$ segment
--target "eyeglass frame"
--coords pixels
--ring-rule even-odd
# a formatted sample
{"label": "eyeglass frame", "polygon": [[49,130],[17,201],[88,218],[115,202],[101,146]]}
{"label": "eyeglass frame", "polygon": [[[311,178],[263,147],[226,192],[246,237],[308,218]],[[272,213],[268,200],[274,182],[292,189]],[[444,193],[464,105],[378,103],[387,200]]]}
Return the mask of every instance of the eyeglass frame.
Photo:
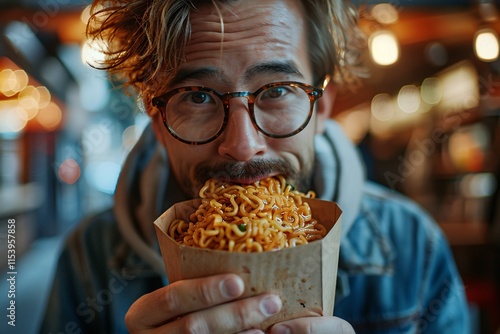
{"label": "eyeglass frame", "polygon": [[[230,107],[229,100],[232,98],[238,98],[243,97],[247,98],[248,110],[252,123],[260,132],[269,137],[281,139],[290,137],[295,135],[302,131],[309,123],[313,115],[315,102],[323,96],[324,88],[317,87],[305,83],[294,81],[281,81],[267,84],[259,88],[254,92],[246,91],[242,91],[222,93],[212,88],[204,86],[186,86],[173,89],[164,94],[152,98],[152,105],[158,109],[162,118],[163,123],[168,132],[176,139],[184,143],[192,145],[200,145],[208,143],[214,140],[221,135],[226,128],[228,123]],[[170,99],[177,94],[182,92],[197,91],[211,93],[215,95],[222,103],[224,107],[224,117],[221,126],[217,133],[207,139],[199,141],[191,141],[181,138],[169,125],[166,118],[166,107]],[[256,122],[254,110],[254,106],[255,98],[263,91],[275,87],[284,85],[301,88],[308,95],[310,103],[310,107],[308,115],[302,125],[297,129],[288,134],[282,135],[271,134],[262,129],[260,125]]]}

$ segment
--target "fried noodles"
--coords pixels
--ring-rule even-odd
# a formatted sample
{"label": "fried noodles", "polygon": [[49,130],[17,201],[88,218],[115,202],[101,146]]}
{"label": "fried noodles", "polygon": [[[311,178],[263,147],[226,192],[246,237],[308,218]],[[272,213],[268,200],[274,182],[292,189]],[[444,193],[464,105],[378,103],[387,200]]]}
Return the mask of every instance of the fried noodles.
{"label": "fried noodles", "polygon": [[305,194],[295,190],[288,184],[283,176],[278,176],[261,180],[249,185],[244,185],[221,183],[213,179],[208,180],[200,190],[201,204],[195,212],[191,214],[189,222],[179,219],[174,220],[168,229],[169,236],[181,244],[189,246],[234,252],[261,252],[296,246],[323,238],[326,234],[326,228],[312,217],[311,210],[308,204],[302,200],[304,197],[315,198],[315,193],[311,191]]}

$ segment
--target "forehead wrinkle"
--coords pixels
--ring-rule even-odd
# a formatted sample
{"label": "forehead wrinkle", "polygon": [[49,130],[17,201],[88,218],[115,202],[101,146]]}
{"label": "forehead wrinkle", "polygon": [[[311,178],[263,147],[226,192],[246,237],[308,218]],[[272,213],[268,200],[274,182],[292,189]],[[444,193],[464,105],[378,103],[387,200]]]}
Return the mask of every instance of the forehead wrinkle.
{"label": "forehead wrinkle", "polygon": [[[208,13],[204,15],[196,15],[191,17],[192,33],[190,42],[194,44],[202,40],[202,42],[210,42],[223,43],[234,40],[239,40],[259,36],[267,36],[269,43],[275,43],[283,40],[284,36],[290,36],[295,30],[295,25],[301,18],[296,16],[293,25],[289,20],[289,8],[282,4],[275,4],[272,11],[267,5],[253,6],[251,11],[245,10],[242,16],[236,12],[239,8],[233,11],[231,5],[222,6],[222,19],[217,12],[210,8]],[[275,33],[269,37],[269,32]],[[278,28],[277,32],[272,28]]]}
{"label": "forehead wrinkle", "polygon": [[[281,75],[279,79],[283,80],[289,75],[299,78],[304,78],[307,72],[302,74],[303,66],[295,63],[294,57],[301,52],[298,36],[302,36],[303,17],[289,8],[286,4],[287,0],[276,0],[268,3],[244,6],[244,8],[236,7],[226,4],[220,7],[223,27],[221,25],[221,18],[212,6],[203,6],[191,16],[192,31],[190,40],[185,50],[185,65],[188,69],[191,62],[194,68],[209,66],[220,69],[219,76],[192,77],[196,79],[205,79],[225,85],[225,83],[239,84],[248,83],[260,76],[266,76]],[[238,66],[247,64],[253,67],[245,69],[236,78],[232,73],[235,69],[238,73]],[[258,54],[261,59],[253,66],[247,61]]]}
{"label": "forehead wrinkle", "polygon": [[261,48],[265,45],[269,45],[286,47],[289,44],[285,42],[293,33],[291,30],[292,28],[281,25],[277,25],[274,23],[267,24],[263,23],[258,25],[243,27],[238,25],[234,29],[230,29],[229,24],[225,24],[224,32],[205,29],[196,31],[193,27],[193,32],[191,36],[190,41],[186,49],[187,52],[196,52],[195,48],[205,47],[214,50],[219,50],[222,45],[226,45],[232,43],[236,45],[240,44],[243,46],[247,44],[247,40],[256,43],[251,39],[259,38],[261,41],[260,45],[256,45],[256,48]]}
{"label": "forehead wrinkle", "polygon": [[[286,38],[293,33],[290,30],[280,26],[279,30],[268,28],[272,25],[259,25],[252,29],[245,29],[229,31],[225,31],[223,35],[219,33],[204,31],[193,33],[192,39],[186,49],[186,58],[190,61],[200,60],[207,57],[207,52],[215,52],[211,57],[221,58],[224,53],[229,54],[239,53],[245,50],[249,52],[266,54],[269,49],[269,45],[272,45],[272,49],[276,52],[282,52],[283,56],[291,50],[297,47],[286,42]],[[252,44],[251,50],[247,47]],[[259,43],[254,43],[257,38]]]}

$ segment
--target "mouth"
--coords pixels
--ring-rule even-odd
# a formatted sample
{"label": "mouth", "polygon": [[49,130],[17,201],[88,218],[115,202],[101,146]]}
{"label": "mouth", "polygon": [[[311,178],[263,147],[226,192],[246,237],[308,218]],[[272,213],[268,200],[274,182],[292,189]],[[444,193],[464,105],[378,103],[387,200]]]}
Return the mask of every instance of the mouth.
{"label": "mouth", "polygon": [[281,175],[288,177],[295,174],[294,169],[290,167],[290,165],[281,160],[266,161],[254,161],[243,163],[226,162],[214,164],[205,164],[198,166],[195,172],[197,183],[203,185],[207,179],[212,178],[224,182],[238,184],[251,184],[256,182],[265,178]]}
{"label": "mouth", "polygon": [[221,179],[221,181],[236,184],[244,184],[244,185],[248,184],[252,184],[257,182],[263,179],[270,178],[279,175],[279,173],[270,173],[270,174],[254,176],[243,177],[235,178],[231,178]]}

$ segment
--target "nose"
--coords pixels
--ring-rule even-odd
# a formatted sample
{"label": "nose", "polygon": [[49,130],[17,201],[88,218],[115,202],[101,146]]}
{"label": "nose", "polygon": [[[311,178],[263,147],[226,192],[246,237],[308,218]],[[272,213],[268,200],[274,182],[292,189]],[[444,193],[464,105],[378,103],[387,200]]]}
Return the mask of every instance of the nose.
{"label": "nose", "polygon": [[218,153],[222,156],[230,158],[239,161],[245,162],[250,160],[257,155],[261,155],[266,151],[267,145],[263,134],[256,128],[251,119],[246,98],[232,98],[230,101],[230,110],[228,119],[228,123],[221,137],[222,138],[218,148]]}

